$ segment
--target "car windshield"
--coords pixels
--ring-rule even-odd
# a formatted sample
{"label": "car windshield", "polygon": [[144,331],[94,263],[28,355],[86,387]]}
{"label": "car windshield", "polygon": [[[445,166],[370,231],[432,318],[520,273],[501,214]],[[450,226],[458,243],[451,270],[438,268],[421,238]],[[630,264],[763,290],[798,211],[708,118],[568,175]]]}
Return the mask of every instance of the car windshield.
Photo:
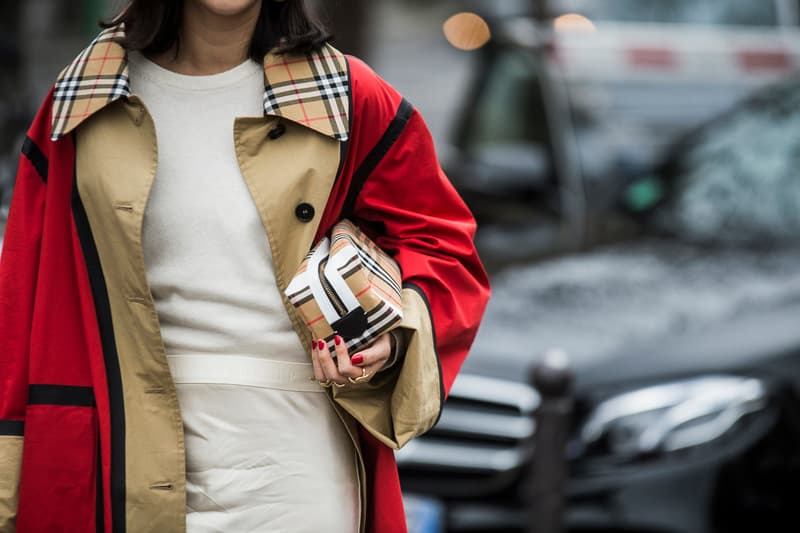
{"label": "car windshield", "polygon": [[557,13],[579,13],[593,20],[650,23],[663,23],[762,26],[774,26],[778,24],[778,15],[775,3],[771,0],[754,1],[750,0],[560,0],[554,3]]}
{"label": "car windshield", "polygon": [[737,244],[800,242],[800,177],[797,171],[800,166],[800,79],[795,79],[763,91],[736,109],[685,139],[675,151],[675,156],[667,165],[662,178],[674,189],[670,200],[657,214],[658,223],[680,237],[698,241],[720,241]]}

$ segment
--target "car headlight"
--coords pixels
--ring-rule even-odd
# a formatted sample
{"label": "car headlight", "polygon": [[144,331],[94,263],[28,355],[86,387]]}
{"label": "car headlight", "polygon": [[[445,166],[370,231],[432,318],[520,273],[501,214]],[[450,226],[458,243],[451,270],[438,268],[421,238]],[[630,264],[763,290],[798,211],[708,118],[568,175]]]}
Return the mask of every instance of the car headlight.
{"label": "car headlight", "polygon": [[768,393],[764,383],[754,378],[727,376],[705,376],[671,383],[652,386],[620,394],[598,404],[581,428],[581,440],[586,448],[602,447],[606,453],[617,459],[631,459],[638,456],[682,450],[714,441],[729,432],[747,415],[765,408],[768,402]]}

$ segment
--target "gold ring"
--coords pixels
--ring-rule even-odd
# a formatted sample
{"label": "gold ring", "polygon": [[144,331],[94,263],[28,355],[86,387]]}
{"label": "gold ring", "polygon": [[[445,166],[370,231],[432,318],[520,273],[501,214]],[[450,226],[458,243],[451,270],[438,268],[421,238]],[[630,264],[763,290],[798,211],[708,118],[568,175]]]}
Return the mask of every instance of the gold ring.
{"label": "gold ring", "polygon": [[325,388],[329,388],[334,383],[329,380],[324,381],[318,380],[317,379],[318,384],[323,387]]}
{"label": "gold ring", "polygon": [[366,368],[362,368],[362,375],[356,378],[348,377],[348,379],[352,384],[356,384],[367,379],[369,376],[368,372],[367,372]]}
{"label": "gold ring", "polygon": [[341,383],[341,384],[334,381],[332,381],[331,384],[337,388],[341,388],[345,386],[346,385],[345,383]]}

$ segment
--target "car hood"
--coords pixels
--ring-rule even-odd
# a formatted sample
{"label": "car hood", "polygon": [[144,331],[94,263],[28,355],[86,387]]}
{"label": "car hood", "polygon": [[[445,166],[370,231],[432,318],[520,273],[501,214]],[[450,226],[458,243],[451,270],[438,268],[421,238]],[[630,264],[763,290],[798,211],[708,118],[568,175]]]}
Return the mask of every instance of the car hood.
{"label": "car hood", "polygon": [[[713,335],[718,327],[745,318],[766,314],[793,302],[800,302],[800,247],[765,250],[703,248],[669,241],[652,240],[612,246],[590,252],[507,269],[492,276],[493,295],[471,352],[463,368],[463,372],[520,381],[526,380],[528,370],[544,351],[554,347],[566,351],[580,381],[589,369],[613,365],[633,346],[641,348],[641,358],[670,358],[669,350],[664,345],[665,339],[688,341]],[[660,348],[647,350],[648,345]]]}

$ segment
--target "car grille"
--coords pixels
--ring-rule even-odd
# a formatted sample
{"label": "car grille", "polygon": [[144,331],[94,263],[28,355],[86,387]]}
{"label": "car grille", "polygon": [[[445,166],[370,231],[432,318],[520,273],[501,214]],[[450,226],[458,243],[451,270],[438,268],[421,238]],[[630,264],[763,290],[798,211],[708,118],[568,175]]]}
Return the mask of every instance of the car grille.
{"label": "car grille", "polygon": [[536,426],[532,415],[539,402],[539,396],[533,388],[524,384],[485,377],[464,374],[459,376],[454,384],[437,425],[427,433],[414,440],[396,454],[404,490],[450,497],[475,497],[502,490],[513,483],[519,470],[529,457],[532,450],[530,442]]}

